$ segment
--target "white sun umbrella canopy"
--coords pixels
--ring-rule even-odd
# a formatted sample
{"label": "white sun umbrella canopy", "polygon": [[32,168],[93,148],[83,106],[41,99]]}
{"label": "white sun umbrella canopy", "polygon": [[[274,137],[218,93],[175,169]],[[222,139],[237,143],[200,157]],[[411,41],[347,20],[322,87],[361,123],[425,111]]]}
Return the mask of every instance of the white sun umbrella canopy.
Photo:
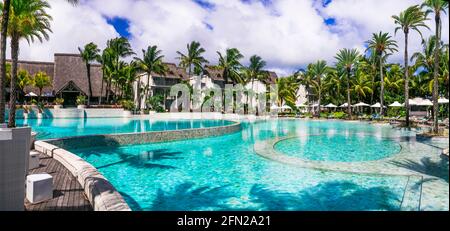
{"label": "white sun umbrella canopy", "polygon": [[395,101],[395,102],[389,105],[389,107],[402,107],[404,106],[397,101]]}
{"label": "white sun umbrella canopy", "polygon": [[330,104],[323,106],[326,108],[337,108],[337,106],[331,103]]}
{"label": "white sun umbrella canopy", "polygon": [[369,106],[372,108],[381,108],[381,104],[380,103],[376,103],[376,104]]}
{"label": "white sun umbrella canopy", "polygon": [[438,101],[439,104],[449,104],[449,100],[445,98],[440,98]]}
{"label": "white sun umbrella canopy", "polygon": [[294,106],[299,107],[306,107],[308,106],[302,103],[298,103]]}
{"label": "white sun umbrella canopy", "polygon": [[368,107],[371,105],[361,102],[359,103],[352,106],[354,107]]}
{"label": "white sun umbrella canopy", "polygon": [[421,98],[416,98],[414,99],[409,99],[409,105],[414,106],[418,105],[422,100]]}
{"label": "white sun umbrella canopy", "polygon": [[33,92],[31,92],[27,94],[24,96],[30,97],[34,97],[39,96]]}
{"label": "white sun umbrella canopy", "polygon": [[[348,103],[345,103],[340,106],[342,108],[348,107]],[[351,106],[351,105],[350,104],[350,106]]]}
{"label": "white sun umbrella canopy", "polygon": [[433,106],[433,104],[430,100],[426,99],[417,104],[417,106]]}

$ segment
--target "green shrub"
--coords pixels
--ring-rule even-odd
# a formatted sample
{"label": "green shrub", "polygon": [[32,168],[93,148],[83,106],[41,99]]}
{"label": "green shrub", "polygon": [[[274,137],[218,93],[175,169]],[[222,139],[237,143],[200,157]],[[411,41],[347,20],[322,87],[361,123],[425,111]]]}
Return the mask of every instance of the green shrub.
{"label": "green shrub", "polygon": [[133,101],[131,100],[123,100],[121,101],[120,102],[120,103],[125,110],[129,110],[130,111],[134,110],[136,106],[135,105]]}
{"label": "green shrub", "polygon": [[334,118],[338,119],[342,119],[347,118],[347,114],[344,112],[336,112],[332,113]]}
{"label": "green shrub", "polygon": [[79,95],[78,97],[77,95],[76,101],[77,105],[85,105],[86,103],[86,97],[83,95]]}
{"label": "green shrub", "polygon": [[325,112],[321,112],[320,114],[320,118],[328,118],[329,113]]}
{"label": "green shrub", "polygon": [[30,101],[31,105],[37,105],[37,100],[35,99],[33,99]]}
{"label": "green shrub", "polygon": [[64,103],[64,99],[62,98],[56,98],[54,101],[55,104],[58,105],[62,105]]}
{"label": "green shrub", "polygon": [[155,95],[151,97],[147,100],[147,103],[153,111],[160,112],[164,112],[164,108],[163,108],[162,104],[164,100],[163,96],[159,95]]}
{"label": "green shrub", "polygon": [[308,112],[309,113],[305,113],[303,114],[305,118],[312,118],[313,116],[313,114]]}

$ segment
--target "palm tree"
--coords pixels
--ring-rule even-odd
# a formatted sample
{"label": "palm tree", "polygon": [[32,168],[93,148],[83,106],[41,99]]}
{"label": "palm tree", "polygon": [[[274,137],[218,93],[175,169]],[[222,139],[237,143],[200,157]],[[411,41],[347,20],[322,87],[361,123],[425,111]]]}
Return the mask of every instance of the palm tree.
{"label": "palm tree", "polygon": [[92,96],[91,72],[91,62],[96,61],[99,59],[100,54],[100,50],[97,45],[91,42],[91,43],[86,44],[83,49],[79,47],[78,49],[82,58],[85,63],[87,72],[87,76],[89,92],[88,99],[88,104],[89,106],[90,99]]}
{"label": "palm tree", "polygon": [[282,78],[278,78],[276,79],[276,83],[278,87],[278,102],[280,106],[283,105],[284,102],[291,107],[294,108],[295,106],[296,101],[297,97],[296,92],[297,94],[300,84],[300,83],[296,74],[293,75],[288,77]]}
{"label": "palm tree", "polygon": [[[254,93],[254,81],[257,80],[264,82],[267,78],[268,76],[268,72],[263,70],[263,69],[266,65],[266,63],[260,56],[254,55],[250,57],[250,63],[248,67],[243,68],[243,69],[242,73],[245,79],[244,81],[248,83],[251,82],[251,92]],[[247,106],[248,104],[249,96],[247,93]]]}
{"label": "palm tree", "polygon": [[364,57],[363,61],[360,65],[360,68],[364,69],[367,74],[371,76],[371,87],[372,91],[370,101],[371,104],[375,103],[374,102],[374,94],[377,83],[376,78],[378,66],[378,58],[375,50],[374,49],[370,49],[367,56]]}
{"label": "palm tree", "polygon": [[231,78],[231,82],[238,83],[242,83],[242,81],[241,77],[239,73],[239,69],[241,69],[242,65],[239,60],[244,57],[237,48],[230,48],[228,49],[227,49],[224,56],[221,52],[217,51],[217,53],[219,56],[219,61],[218,68],[222,70],[222,75],[226,84],[228,83]]}
{"label": "palm tree", "polygon": [[[139,69],[147,74],[147,81],[146,90],[144,94],[147,95],[147,99],[149,97],[150,85],[150,79],[153,73],[164,75],[166,72],[167,67],[164,65],[163,60],[164,56],[160,54],[163,52],[156,47],[158,46],[149,46],[146,50],[142,50],[143,54],[143,58],[142,59],[135,57],[136,62],[137,66]],[[138,80],[138,85],[137,89],[138,91],[138,95],[140,95],[139,90],[140,92],[140,80]],[[139,96],[138,103],[138,108],[140,108],[141,102],[140,98]]]}
{"label": "palm tree", "polygon": [[127,39],[123,37],[118,37],[120,38],[115,38],[107,41],[107,49],[109,49],[110,60],[108,63],[110,71],[110,77],[107,84],[107,100],[109,103],[109,98],[111,90],[113,79],[113,78],[117,76],[119,71],[120,65],[120,59],[123,58],[130,56],[135,54],[132,49],[128,39]]}
{"label": "palm tree", "polygon": [[[2,12],[1,19],[0,47],[0,124],[5,122],[5,97],[6,75],[6,45],[8,33],[8,27],[10,18],[11,0],[5,0],[2,2],[0,2],[0,8]],[[76,5],[79,1],[77,0],[66,0],[74,5]]]}
{"label": "palm tree", "polygon": [[324,80],[326,77],[329,71],[330,71],[328,66],[327,65],[326,61],[322,60],[320,60],[315,63],[308,66],[307,75],[309,75],[313,78],[311,78],[311,83],[314,88],[315,88],[318,95],[318,107],[317,116],[320,116],[321,109],[321,105],[322,93],[324,86]]}
{"label": "palm tree", "polygon": [[6,94],[5,90],[6,86],[6,49],[7,35],[8,37],[7,30],[9,21],[10,5],[11,0],[4,0],[4,3],[0,2],[0,8],[2,11],[1,25],[0,52],[0,124],[5,123],[5,100]]}
{"label": "palm tree", "polygon": [[445,13],[445,12],[448,7],[448,0],[426,0],[421,6],[427,9],[426,14],[431,13],[435,13],[435,35],[436,39],[434,55],[434,66],[433,77],[434,81],[433,90],[433,101],[434,121],[433,132],[438,134],[438,102],[439,92],[438,88],[439,88],[438,80],[439,72],[440,46],[442,25],[441,24],[441,13]]}
{"label": "palm tree", "polygon": [[391,39],[392,37],[387,33],[382,33],[381,30],[378,34],[374,33],[371,40],[367,41],[368,49],[373,50],[378,58],[379,70],[381,86],[380,95],[380,102],[381,106],[380,110],[380,114],[383,115],[384,105],[384,86],[383,67],[384,61],[386,57],[397,51],[398,46],[395,40]]}
{"label": "palm tree", "polygon": [[12,67],[11,82],[10,86],[11,88],[10,107],[8,127],[15,127],[15,122],[16,100],[17,96],[16,89],[17,91],[16,81],[18,72],[17,63],[18,65],[19,43],[20,39],[24,39],[29,43],[33,43],[36,39],[41,42],[49,39],[48,32],[51,32],[50,25],[51,16],[47,14],[45,10],[51,6],[46,1],[38,0],[15,0],[11,2],[10,16],[8,23],[8,34],[11,38],[11,49]]}
{"label": "palm tree", "polygon": [[49,76],[45,73],[43,72],[39,72],[34,75],[34,79],[33,84],[35,87],[39,89],[39,96],[38,101],[40,101],[42,94],[42,92],[43,88],[51,86],[51,80]]}
{"label": "palm tree", "polygon": [[367,75],[362,69],[359,69],[355,71],[355,77],[352,82],[351,86],[352,90],[353,91],[357,94],[358,100],[359,101],[361,101],[368,96],[366,95],[372,93],[371,82]]}
{"label": "palm tree", "polygon": [[[404,83],[403,75],[403,71],[401,67],[399,65],[395,64],[390,66],[388,72],[387,70],[386,75],[384,79],[386,90],[387,92],[391,92],[396,93],[400,92]],[[389,102],[392,103],[394,102]]]}
{"label": "palm tree", "polygon": [[[105,80],[107,83],[111,75],[112,57],[112,50],[109,48],[105,48],[102,52],[97,61],[101,64],[102,70],[102,81],[100,94],[99,101],[99,105],[102,104],[103,92]],[[107,90],[106,93],[107,94],[108,94]]]}
{"label": "palm tree", "polygon": [[202,65],[208,63],[208,62],[202,55],[205,51],[205,49],[201,47],[200,43],[196,41],[193,41],[189,44],[187,44],[187,54],[184,54],[178,50],[177,53],[180,57],[176,57],[180,60],[180,66],[187,69],[188,71],[188,75],[189,79],[191,78],[192,70],[192,68],[196,68],[202,70],[204,69]]}
{"label": "palm tree", "polygon": [[[432,36],[426,40],[422,41],[422,52],[417,52],[413,54],[410,61],[412,62],[415,61],[414,66],[413,66],[415,70],[420,70],[420,67],[424,69],[418,74],[419,78],[421,78],[417,81],[423,84],[416,86],[425,89],[425,92],[429,92],[429,93],[433,94],[434,86],[434,74],[435,50],[436,46],[435,44],[437,41],[435,36]],[[444,54],[441,48],[440,56],[444,57]],[[442,78],[438,77],[438,83],[442,82]],[[424,86],[427,85],[428,87]]]}
{"label": "palm tree", "polygon": [[396,34],[398,30],[402,30],[405,36],[405,45],[404,60],[405,78],[404,76],[405,82],[405,99],[406,121],[406,126],[408,127],[410,126],[409,113],[409,71],[408,58],[409,60],[408,51],[408,36],[410,31],[417,31],[422,38],[422,34],[420,30],[421,27],[430,28],[424,23],[427,19],[426,14],[422,11],[418,5],[415,5],[408,8],[397,16],[395,15],[391,17],[394,19],[395,24],[399,25],[395,30]]}
{"label": "palm tree", "polygon": [[32,76],[25,70],[19,70],[17,78],[17,89],[20,90],[19,94],[21,97],[25,95],[25,88],[28,86],[33,85],[34,82]]}
{"label": "palm tree", "polygon": [[341,49],[335,57],[337,61],[337,66],[345,71],[346,75],[347,89],[347,112],[350,117],[352,116],[351,107],[350,86],[350,84],[351,74],[355,67],[360,57],[360,56],[359,52],[355,49],[351,49],[344,48],[346,49]]}

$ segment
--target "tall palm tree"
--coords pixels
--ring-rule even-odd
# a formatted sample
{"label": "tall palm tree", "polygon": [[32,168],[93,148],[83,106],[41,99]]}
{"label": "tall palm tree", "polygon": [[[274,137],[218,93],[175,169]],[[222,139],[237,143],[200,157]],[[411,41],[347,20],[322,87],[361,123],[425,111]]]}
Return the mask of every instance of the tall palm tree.
{"label": "tall palm tree", "polygon": [[[1,16],[1,20],[0,18],[1,23],[0,44],[0,124],[5,122],[5,97],[6,75],[6,45],[8,33],[7,30],[8,30],[11,1],[12,0],[5,0],[2,2],[0,2]],[[74,5],[76,5],[79,1],[77,0],[66,0]]]}
{"label": "tall palm tree", "polygon": [[8,34],[11,39],[11,49],[12,67],[11,82],[10,86],[11,88],[10,107],[8,127],[15,127],[15,122],[16,100],[17,96],[16,89],[16,82],[18,71],[19,40],[24,39],[29,43],[39,40],[41,42],[49,39],[49,32],[51,32],[50,26],[51,16],[46,13],[46,9],[50,8],[50,6],[46,1],[40,0],[15,0],[11,2],[10,16],[8,23]]}
{"label": "tall palm tree", "polygon": [[100,55],[100,50],[97,45],[92,42],[87,44],[86,44],[83,49],[79,47],[78,49],[82,58],[85,63],[86,67],[88,84],[89,93],[88,98],[88,105],[89,105],[91,97],[92,97],[92,93],[91,72],[91,62],[96,61],[99,59]]}
{"label": "tall palm tree", "polygon": [[192,70],[192,68],[196,68],[202,70],[204,69],[202,65],[208,63],[208,61],[202,56],[205,51],[205,49],[201,47],[200,43],[196,41],[193,41],[189,44],[187,44],[187,52],[188,53],[184,54],[178,50],[177,53],[180,57],[176,57],[180,60],[180,66],[187,69],[188,71],[188,75],[189,79],[191,78]]}
{"label": "tall palm tree", "polygon": [[[163,61],[164,55],[161,55],[162,51],[158,49],[156,45],[154,46],[149,46],[146,50],[142,50],[143,55],[143,59],[135,57],[137,68],[138,66],[139,70],[145,72],[147,75],[147,84],[145,88],[146,89],[144,94],[147,95],[147,99],[149,97],[150,85],[150,79],[153,73],[164,75],[166,72],[167,67],[164,65]],[[137,89],[138,91],[138,95],[140,95],[139,90],[140,92],[140,80],[138,80],[138,85]],[[138,108],[140,108],[141,103],[139,96],[138,103]]]}
{"label": "tall palm tree", "polygon": [[254,90],[254,81],[257,80],[263,80],[267,78],[268,74],[267,72],[262,69],[266,66],[266,63],[260,56],[254,55],[250,57],[250,63],[248,67],[246,68],[248,71],[248,80],[252,83],[251,85],[252,90]]}
{"label": "tall palm tree", "polygon": [[127,39],[123,37],[118,37],[120,38],[115,38],[107,41],[107,49],[109,49],[110,55],[111,55],[109,65],[110,65],[109,70],[110,68],[110,77],[107,84],[107,100],[109,103],[109,98],[112,86],[113,78],[118,75],[121,64],[120,59],[123,58],[130,56],[135,54],[132,49],[128,39]]}
{"label": "tall palm tree", "polygon": [[[248,67],[244,67],[242,70],[243,81],[246,83],[251,83],[251,94],[255,93],[254,87],[254,83],[256,79],[262,82],[265,82],[269,75],[268,72],[263,70],[263,69],[266,65],[266,63],[260,56],[254,55],[250,57],[250,62]],[[248,106],[249,95],[248,93],[247,96],[247,104]]]}
{"label": "tall palm tree", "polygon": [[434,66],[433,77],[434,81],[433,90],[433,102],[434,120],[434,124],[433,129],[434,133],[438,133],[438,105],[439,89],[438,91],[439,85],[438,80],[439,72],[440,46],[442,25],[441,22],[441,13],[445,13],[446,9],[448,9],[448,0],[426,0],[421,6],[427,9],[426,14],[431,13],[435,13],[435,35],[436,39],[434,55]]}
{"label": "tall palm tree", "polygon": [[4,0],[2,4],[0,1],[0,8],[2,11],[1,19],[0,52],[0,124],[5,123],[5,106],[6,90],[5,92],[6,84],[6,49],[7,35],[8,37],[7,30],[9,21],[10,5],[11,0]]}
{"label": "tall palm tree", "polygon": [[[109,48],[105,48],[102,52],[97,61],[101,64],[102,70],[102,81],[100,94],[99,101],[99,105],[102,104],[103,93],[104,85],[105,81],[108,81],[109,77],[110,77],[111,69],[110,69],[112,61],[112,50]],[[106,90],[106,94],[108,93]]]}
{"label": "tall palm tree", "polygon": [[342,68],[345,72],[346,73],[347,91],[347,112],[350,117],[352,116],[351,106],[350,85],[351,74],[359,60],[360,56],[359,52],[355,49],[350,49],[344,48],[346,49],[341,49],[335,57],[336,61],[337,59],[337,64],[338,68]]}
{"label": "tall palm tree", "polygon": [[219,59],[218,68],[222,70],[222,75],[226,84],[228,83],[231,78],[231,82],[238,83],[242,83],[242,80],[239,71],[241,69],[242,65],[239,60],[244,57],[237,48],[230,48],[226,50],[225,55],[222,55],[222,53],[218,51],[217,52],[218,56],[219,54]]}
{"label": "tall palm tree", "polygon": [[387,33],[382,33],[381,30],[378,34],[374,33],[371,40],[367,41],[368,49],[373,50],[378,58],[379,70],[381,86],[380,95],[380,102],[381,106],[380,110],[380,114],[383,115],[384,105],[384,84],[383,69],[384,61],[386,57],[397,51],[398,46],[395,40],[393,40],[391,36]]}
{"label": "tall palm tree", "polygon": [[320,60],[315,63],[308,66],[307,75],[309,75],[313,78],[311,78],[311,83],[314,88],[315,88],[318,95],[318,110],[316,116],[320,116],[321,109],[321,105],[322,93],[324,86],[324,81],[327,76],[327,75],[330,70],[328,66],[327,65],[326,61],[322,60]]}
{"label": "tall palm tree", "polygon": [[397,15],[392,16],[396,25],[397,23],[398,25],[395,30],[396,34],[398,30],[402,30],[404,34],[405,43],[404,60],[405,78],[404,76],[405,82],[405,99],[406,121],[406,126],[408,127],[410,126],[409,113],[410,109],[409,108],[409,71],[408,58],[409,60],[408,51],[408,36],[411,31],[417,31],[422,38],[422,34],[420,28],[430,28],[424,23],[427,19],[426,14],[422,11],[418,5],[415,5],[408,8],[397,16]]}

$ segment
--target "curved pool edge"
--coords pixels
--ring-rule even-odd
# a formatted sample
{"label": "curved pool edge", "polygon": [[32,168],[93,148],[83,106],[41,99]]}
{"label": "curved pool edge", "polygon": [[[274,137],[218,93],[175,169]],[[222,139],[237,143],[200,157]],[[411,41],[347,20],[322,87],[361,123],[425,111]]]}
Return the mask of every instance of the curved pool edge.
{"label": "curved pool edge", "polygon": [[228,120],[234,123],[229,125],[203,128],[184,129],[160,131],[155,131],[136,133],[105,134],[101,135],[93,135],[69,137],[57,139],[42,140],[58,147],[68,149],[79,149],[100,146],[111,146],[134,145],[165,142],[185,140],[190,139],[214,137],[230,134],[240,131],[243,128],[240,122]]}
{"label": "curved pool edge", "polygon": [[122,196],[108,180],[93,166],[85,160],[66,150],[44,141],[36,141],[34,145],[36,150],[54,159],[62,164],[75,177],[82,187],[87,198],[95,211],[132,211]]}
{"label": "curved pool edge", "polygon": [[344,173],[357,174],[379,175],[392,176],[417,176],[422,177],[428,175],[397,167],[391,163],[398,161],[407,160],[409,150],[400,142],[397,144],[402,148],[399,152],[385,158],[377,160],[373,160],[352,162],[317,161],[315,161],[286,155],[277,151],[274,146],[279,142],[283,140],[296,138],[298,136],[290,136],[288,137],[282,137],[276,138],[262,142],[258,142],[254,144],[254,150],[256,154],[266,159],[280,163],[302,168],[306,168],[323,171],[332,171]]}

